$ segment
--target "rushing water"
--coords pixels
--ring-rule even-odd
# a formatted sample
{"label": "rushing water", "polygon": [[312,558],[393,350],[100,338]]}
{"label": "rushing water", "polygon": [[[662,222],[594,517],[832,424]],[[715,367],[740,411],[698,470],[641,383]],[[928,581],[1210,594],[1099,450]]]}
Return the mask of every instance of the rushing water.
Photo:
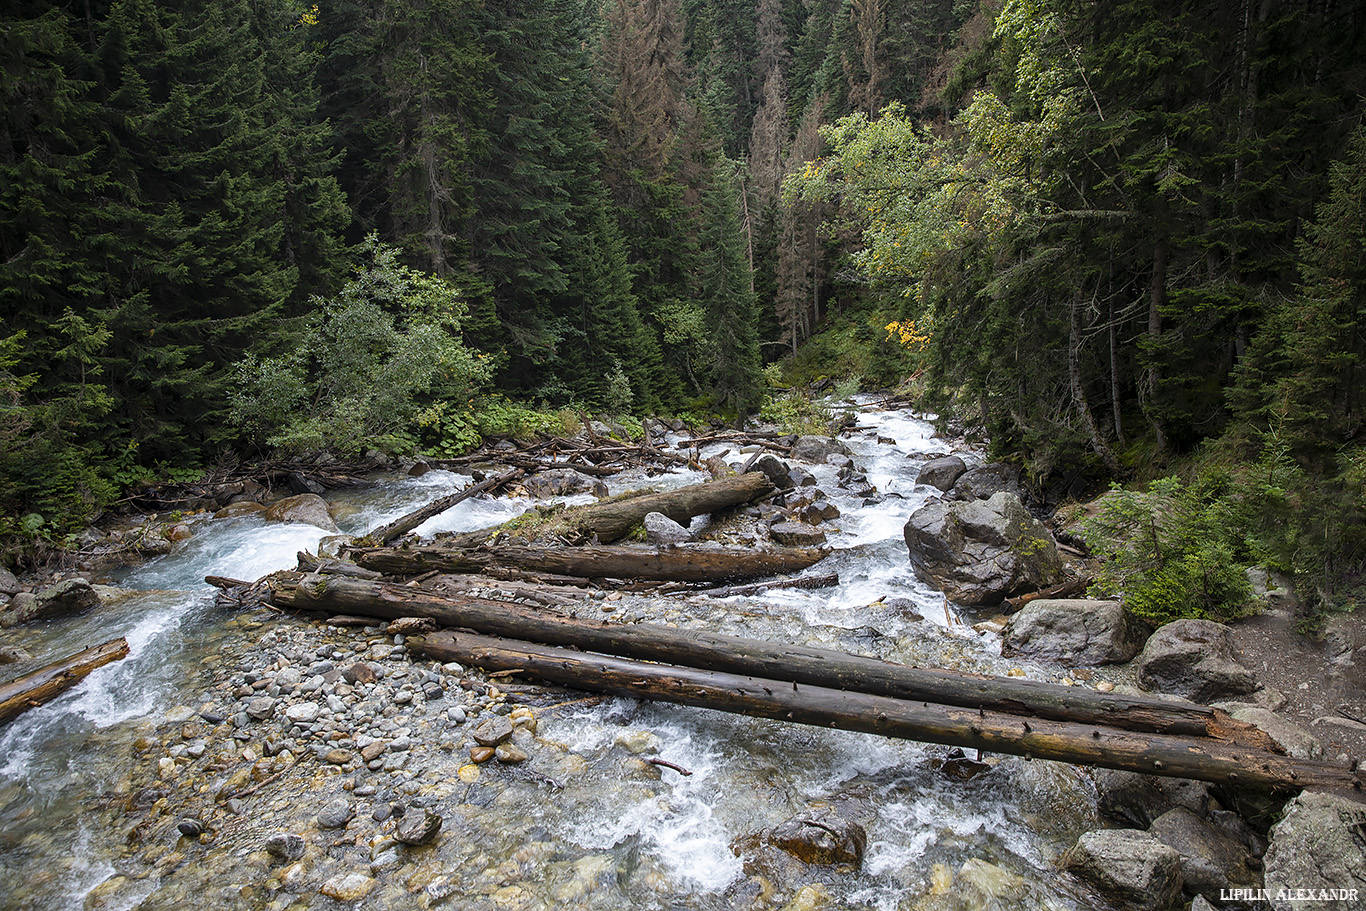
{"label": "rushing water", "polygon": [[[844,907],[877,909],[1086,908],[1094,900],[1057,876],[1056,860],[1094,820],[1094,795],[1086,774],[1066,765],[1005,758],[971,781],[954,781],[937,771],[946,748],[618,698],[562,712],[540,732],[560,750],[547,766],[558,787],[512,778],[499,794],[467,800],[431,862],[475,885],[496,870],[519,885],[511,907],[696,908]],[[131,644],[128,658],[97,671],[71,692],[0,729],[0,908],[23,882],[26,908],[81,908],[92,889],[121,872],[117,833],[99,830],[93,808],[120,795],[133,744],[172,706],[193,699],[233,638],[247,635],[232,613],[214,604],[206,573],[251,579],[294,564],[296,551],[317,548],[318,529],[241,519],[202,522],[176,551],[113,581],[141,593],[83,616],[11,632],[7,640],[47,659],[123,634]],[[829,646],[914,664],[1006,673],[995,637],[977,633],[910,570],[901,533],[907,516],[934,492],[913,482],[926,457],[944,451],[928,423],[905,413],[868,410],[848,441],[856,462],[884,497],[870,505],[840,489],[832,466],[806,466],[842,512],[829,534],[835,553],[816,569],[839,571],[841,583],[834,589],[774,591],[758,597],[668,599],[628,595],[620,608],[637,616],[761,638]],[[794,815],[830,806],[868,829],[867,857],[860,872],[811,872],[803,889],[773,858],[745,861],[731,845]],[[439,471],[336,497],[333,505],[344,531],[361,532],[464,485],[469,478]],[[527,509],[530,501],[472,499],[423,525],[422,534],[486,527]],[[99,908],[174,907],[149,876]],[[624,775],[623,757],[642,752],[693,774]],[[693,483],[704,476],[685,470],[663,477],[626,476],[612,479],[612,489]],[[738,463],[749,455],[716,444],[700,453]],[[298,907],[341,907],[316,895]],[[1049,676],[1050,669],[1026,665],[1030,676]],[[388,907],[378,892],[365,907]]]}

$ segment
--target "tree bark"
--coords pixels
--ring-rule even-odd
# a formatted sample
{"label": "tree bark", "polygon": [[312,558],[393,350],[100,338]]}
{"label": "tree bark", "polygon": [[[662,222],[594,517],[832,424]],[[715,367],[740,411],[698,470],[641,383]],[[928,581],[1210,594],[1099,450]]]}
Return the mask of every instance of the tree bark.
{"label": "tree bark", "polygon": [[1082,333],[1081,301],[1079,297],[1073,299],[1069,307],[1070,326],[1068,356],[1069,382],[1074,403],[1084,422],[1094,450],[1111,474],[1117,476],[1123,472],[1116,457],[1104,439],[1092,413],[1086,392],[1081,363]]}
{"label": "tree bark", "polygon": [[865,732],[879,735],[1129,771],[1278,790],[1298,790],[1305,787],[1361,788],[1361,778],[1349,768],[1294,759],[1270,751],[1208,739],[1127,731],[1094,724],[1069,723],[911,701],[774,680],[584,654],[564,649],[447,632],[410,638],[409,647],[432,659],[475,665],[490,671],[519,671],[548,682],[597,692],[696,706],[802,724]]}
{"label": "tree bark", "polygon": [[381,545],[387,544],[419,526],[429,519],[452,508],[470,497],[513,480],[523,473],[521,469],[515,469],[466,487],[460,491],[441,498],[367,534],[363,541]]}
{"label": "tree bark", "polygon": [[453,549],[437,546],[375,549],[355,552],[360,566],[392,575],[411,575],[429,571],[454,572],[482,572],[504,568],[583,578],[605,578],[695,582],[721,582],[759,578],[797,572],[825,558],[830,550],[818,548],[782,548],[764,549],[675,547],[663,548],[612,546],[553,547],[516,545],[493,545],[481,548]]}
{"label": "tree bark", "polygon": [[126,639],[120,637],[55,661],[35,671],[0,686],[0,723],[6,723],[31,708],[44,704],[73,687],[96,669],[126,656],[130,652]]}
{"label": "tree bark", "polygon": [[470,629],[482,634],[545,643],[621,656],[855,691],[884,696],[1079,723],[1100,723],[1134,730],[1215,738],[1266,747],[1269,739],[1258,730],[1208,706],[1121,695],[1013,678],[997,678],[909,667],[825,649],[758,641],[695,630],[681,630],[644,623],[627,625],[570,618],[509,603],[471,598],[442,598],[417,589],[345,578],[289,573],[273,578],[271,602],[280,607],[393,618],[414,616],[430,617],[443,626]]}
{"label": "tree bark", "polygon": [[[762,473],[752,472],[667,491],[608,500],[579,507],[572,507],[545,523],[543,531],[571,541],[588,541],[594,536],[605,543],[621,538],[637,525],[651,512],[660,512],[676,522],[685,523],[693,517],[750,502],[771,492],[773,486]],[[504,525],[441,538],[442,547],[467,548],[484,544],[501,531],[515,531],[517,520]]]}

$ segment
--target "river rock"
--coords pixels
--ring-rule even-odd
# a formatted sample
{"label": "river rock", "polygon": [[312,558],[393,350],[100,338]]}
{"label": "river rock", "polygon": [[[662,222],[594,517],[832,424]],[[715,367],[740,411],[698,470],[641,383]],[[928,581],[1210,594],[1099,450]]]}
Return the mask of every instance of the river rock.
{"label": "river rock", "polygon": [[1192,780],[1144,775],[1128,771],[1105,769],[1094,769],[1093,774],[1096,786],[1098,807],[1107,817],[1124,821],[1137,828],[1146,829],[1154,820],[1175,807],[1186,808],[1201,817],[1209,811],[1211,802],[1207,783]]}
{"label": "river rock", "polygon": [[285,523],[309,524],[333,533],[341,532],[332,517],[329,506],[323,498],[313,493],[302,493],[279,500],[267,507],[264,514],[267,521]]}
{"label": "river rock", "polygon": [[318,812],[318,824],[320,828],[333,829],[344,827],[355,815],[355,810],[351,804],[346,798],[338,797],[323,806]]}
{"label": "river rock", "polygon": [[405,635],[416,632],[434,631],[438,627],[435,619],[428,617],[400,617],[388,623],[385,630],[388,635]]}
{"label": "river rock", "polygon": [[1136,830],[1121,829],[1086,832],[1067,856],[1065,863],[1068,870],[1123,907],[1143,911],[1160,911],[1174,906],[1182,888],[1181,861],[1177,851],[1160,841],[1152,833]]}
{"label": "river rock", "polygon": [[1230,715],[1237,720],[1254,725],[1269,735],[1283,747],[1288,755],[1297,759],[1317,761],[1324,759],[1324,749],[1322,743],[1304,728],[1261,706],[1225,703]]}
{"label": "river rock", "polygon": [[0,665],[7,665],[32,660],[33,656],[23,648],[11,645],[4,645],[0,647]]}
{"label": "river rock", "polygon": [[266,511],[266,506],[251,500],[242,500],[228,504],[214,513],[214,519],[227,519],[260,514]]}
{"label": "river rock", "polygon": [[1217,900],[1222,889],[1247,888],[1256,885],[1257,877],[1248,865],[1250,855],[1247,848],[1186,808],[1175,808],[1154,820],[1148,831],[1179,854],[1185,891]]}
{"label": "river rock", "polygon": [[1149,638],[1136,662],[1137,682],[1146,689],[1182,696],[1200,703],[1205,703],[1251,692],[1258,686],[1254,673],[1236,661],[1232,633],[1225,625],[1206,620],[1182,619],[1163,625]]}
{"label": "river rock", "polygon": [[414,808],[407,811],[398,822],[395,831],[395,837],[399,842],[410,845],[423,845],[431,843],[441,830],[443,820],[441,816],[425,808]]}
{"label": "river rock", "polygon": [[963,459],[957,456],[947,456],[927,461],[916,477],[915,483],[931,486],[945,492],[951,489],[961,476],[966,472],[967,468]]}
{"label": "river rock", "polygon": [[248,716],[255,720],[260,721],[267,719],[274,713],[276,700],[268,696],[260,696],[249,700],[244,709]]}
{"label": "river rock", "polygon": [[751,470],[762,472],[778,490],[798,486],[790,480],[790,466],[773,455],[767,453],[758,457]]}
{"label": "river rock", "polygon": [[2,566],[0,566],[0,595],[6,595],[11,596],[17,594],[21,589],[20,585],[14,574]]}
{"label": "river rock", "polygon": [[298,834],[285,832],[277,832],[268,837],[264,843],[263,847],[270,855],[280,860],[288,862],[297,860],[303,857],[306,849],[306,844],[303,838]]}
{"label": "river rock", "polygon": [[[1277,911],[1358,907],[1366,891],[1366,807],[1346,798],[1321,792],[1305,791],[1287,804],[1282,819],[1270,831],[1270,842],[1264,858],[1265,889],[1273,895],[1272,906]],[[1321,890],[1357,890],[1356,901],[1294,901],[1274,898],[1282,890],[1293,895],[1295,890]]]}
{"label": "river rock", "polygon": [[1023,502],[1027,500],[1029,495],[1022,482],[1018,470],[1014,467],[1004,463],[992,463],[967,470],[956,481],[948,492],[948,498],[956,500],[988,499],[1001,492],[1006,492],[1012,494]]}
{"label": "river rock", "polygon": [[1076,599],[1036,599],[1010,618],[1003,632],[1002,656],[1025,656],[1084,666],[1127,663],[1141,650],[1147,631],[1130,617],[1119,602]]}
{"label": "river rock", "polygon": [[41,619],[74,614],[100,605],[100,598],[88,581],[80,577],[60,582],[40,592],[31,600],[21,597],[23,592],[12,599],[7,610],[0,617],[0,626],[11,627]]}
{"label": "river rock", "polygon": [[694,534],[677,522],[661,513],[651,512],[644,517],[643,526],[647,543],[654,545],[662,545],[686,543],[694,540]]}
{"label": "river rock", "polygon": [[787,820],[775,827],[766,839],[769,843],[809,864],[850,864],[857,868],[861,866],[867,843],[866,831],[862,825],[844,818],[829,810],[822,810],[814,813],[800,815]]}
{"label": "river rock", "polygon": [[1020,591],[1043,588],[1062,580],[1063,569],[1056,545],[1050,532],[1027,512],[1017,496],[1003,491],[984,501],[953,502],[933,501],[912,514],[903,529],[912,565],[918,577],[942,590],[951,601],[968,605],[993,605]]}
{"label": "river rock", "polygon": [[599,479],[588,476],[571,468],[556,468],[539,472],[525,479],[523,485],[529,495],[537,499],[588,493],[600,498],[607,496],[608,492],[607,485]]}
{"label": "river rock", "polygon": [[376,881],[371,877],[358,872],[350,872],[336,875],[324,882],[319,891],[324,895],[345,902],[357,901],[368,895],[376,885]]}
{"label": "river rock", "polygon": [[372,666],[363,662],[357,662],[342,669],[341,674],[343,679],[352,684],[373,684],[381,678]]}
{"label": "river rock", "polygon": [[815,547],[825,543],[827,538],[824,532],[813,526],[798,522],[780,522],[770,527],[769,532],[770,538],[776,543],[787,546]]}
{"label": "river rock", "polygon": [[791,454],[794,459],[821,464],[825,463],[829,456],[837,454],[848,456],[852,455],[847,446],[838,440],[831,437],[817,436],[803,436],[798,438],[792,449]]}
{"label": "river rock", "polygon": [[285,709],[285,715],[291,721],[298,724],[308,724],[314,722],[318,717],[322,709],[316,702],[303,702],[298,704],[290,706]]}
{"label": "river rock", "polygon": [[472,734],[475,741],[482,746],[495,747],[513,735],[513,725],[507,717],[496,714],[480,724]]}

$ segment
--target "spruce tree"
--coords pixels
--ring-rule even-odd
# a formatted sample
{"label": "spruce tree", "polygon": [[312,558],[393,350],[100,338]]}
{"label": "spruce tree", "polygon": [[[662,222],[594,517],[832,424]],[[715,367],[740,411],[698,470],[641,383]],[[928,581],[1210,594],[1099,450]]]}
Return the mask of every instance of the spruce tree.
{"label": "spruce tree", "polygon": [[704,309],[707,327],[712,334],[709,370],[710,392],[718,408],[741,422],[757,407],[761,388],[760,362],[758,349],[756,305],[741,218],[736,165],[724,156],[717,156],[713,168],[713,179],[703,198],[703,216],[700,238],[701,255],[698,296]]}

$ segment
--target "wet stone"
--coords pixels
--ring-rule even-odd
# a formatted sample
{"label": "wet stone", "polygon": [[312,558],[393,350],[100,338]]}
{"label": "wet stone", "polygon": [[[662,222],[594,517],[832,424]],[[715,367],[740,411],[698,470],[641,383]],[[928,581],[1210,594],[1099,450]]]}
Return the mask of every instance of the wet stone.
{"label": "wet stone", "polygon": [[376,883],[374,879],[361,873],[352,872],[335,876],[325,882],[319,891],[323,894],[340,901],[356,901],[366,896],[374,887]]}
{"label": "wet stone", "polygon": [[177,829],[184,836],[192,838],[196,838],[206,830],[203,822],[194,818],[185,818],[177,821]]}
{"label": "wet stone", "polygon": [[297,724],[308,724],[316,721],[321,711],[320,706],[310,701],[287,707],[284,713],[289,720]]}
{"label": "wet stone", "polygon": [[442,826],[442,816],[424,808],[410,811],[404,814],[396,827],[395,836],[398,841],[410,845],[421,845],[430,843],[435,839]]}
{"label": "wet stone", "polygon": [[252,698],[245,707],[246,714],[252,719],[260,721],[270,717],[274,712],[276,700],[268,696]]}
{"label": "wet stone", "polygon": [[344,765],[353,759],[354,755],[351,751],[343,749],[335,749],[330,751],[323,757],[325,762],[335,765]]}
{"label": "wet stone", "polygon": [[488,761],[494,757],[495,753],[495,749],[487,746],[475,746],[470,749],[470,757],[472,762],[477,763],[483,763]]}
{"label": "wet stone", "polygon": [[348,800],[339,797],[330,802],[320,809],[318,813],[318,825],[322,828],[329,829],[340,828],[346,825],[356,813]]}
{"label": "wet stone", "polygon": [[305,852],[305,843],[303,838],[296,833],[277,832],[266,839],[263,846],[266,851],[272,856],[283,861],[293,861],[302,858]]}
{"label": "wet stone", "polygon": [[375,741],[362,748],[360,752],[362,759],[368,762],[379,758],[386,751],[386,744],[382,741]]}
{"label": "wet stone", "polygon": [[529,756],[526,752],[516,745],[511,743],[502,743],[495,750],[495,756],[501,762],[507,764],[515,764],[523,762],[527,760]]}
{"label": "wet stone", "polygon": [[480,724],[474,731],[472,736],[478,744],[488,747],[493,747],[511,737],[513,730],[512,722],[508,718],[501,716],[494,716]]}

